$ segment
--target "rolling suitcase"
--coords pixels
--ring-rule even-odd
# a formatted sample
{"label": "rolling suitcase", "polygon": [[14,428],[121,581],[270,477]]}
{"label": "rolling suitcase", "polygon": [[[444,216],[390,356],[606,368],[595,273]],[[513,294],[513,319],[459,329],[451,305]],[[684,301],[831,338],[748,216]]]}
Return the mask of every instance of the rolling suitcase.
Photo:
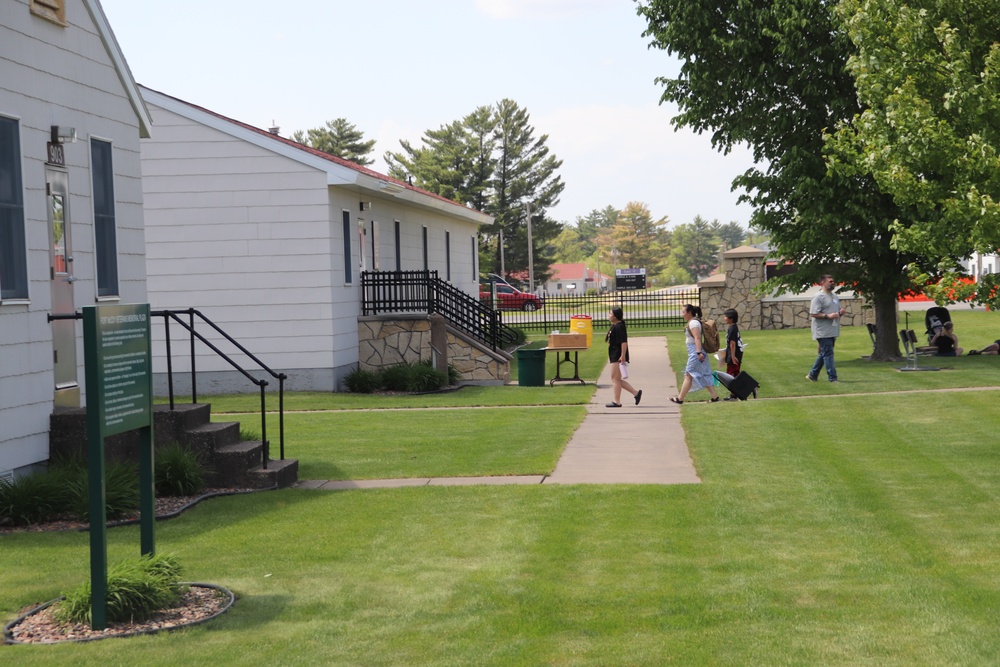
{"label": "rolling suitcase", "polygon": [[756,399],[756,390],[760,385],[756,380],[745,371],[742,371],[738,376],[727,382],[723,377],[719,377],[720,383],[740,400],[744,401],[753,394]]}

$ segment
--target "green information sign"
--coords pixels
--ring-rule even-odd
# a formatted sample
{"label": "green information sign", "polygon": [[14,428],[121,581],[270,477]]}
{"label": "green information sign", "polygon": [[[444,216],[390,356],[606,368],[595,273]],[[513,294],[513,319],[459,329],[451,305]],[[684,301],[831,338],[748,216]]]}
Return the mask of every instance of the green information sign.
{"label": "green information sign", "polygon": [[105,437],[133,430],[139,430],[140,537],[142,553],[152,555],[155,551],[155,511],[150,333],[150,308],[148,304],[88,307],[83,308],[87,416],[90,537],[92,628],[105,629],[107,624],[107,544],[104,444]]}
{"label": "green information sign", "polygon": [[[97,308],[96,372],[101,408],[100,414],[103,433],[107,436],[148,426],[151,422],[150,367],[150,349],[149,306],[112,306]],[[90,387],[88,386],[88,405],[90,402]]]}

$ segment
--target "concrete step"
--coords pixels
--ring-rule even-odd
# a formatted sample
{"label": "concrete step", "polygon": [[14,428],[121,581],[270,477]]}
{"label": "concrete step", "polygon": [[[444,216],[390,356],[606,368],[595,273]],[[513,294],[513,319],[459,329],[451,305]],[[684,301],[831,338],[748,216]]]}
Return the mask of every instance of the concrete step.
{"label": "concrete step", "polygon": [[259,466],[248,471],[248,476],[251,488],[268,488],[272,487],[283,488],[290,487],[298,481],[297,471],[299,462],[295,459],[274,460],[270,459],[266,470]]}

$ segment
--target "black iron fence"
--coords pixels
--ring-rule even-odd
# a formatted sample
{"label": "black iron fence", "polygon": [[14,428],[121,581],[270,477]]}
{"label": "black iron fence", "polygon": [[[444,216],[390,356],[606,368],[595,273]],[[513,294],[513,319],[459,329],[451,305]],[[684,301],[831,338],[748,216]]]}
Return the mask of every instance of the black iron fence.
{"label": "black iron fence", "polygon": [[514,340],[514,333],[502,323],[501,315],[479,300],[438,277],[437,271],[388,271],[384,272],[363,272],[361,278],[362,315],[366,316],[401,313],[439,313],[455,326],[495,349],[501,348]]}
{"label": "black iron fence", "polygon": [[570,318],[577,315],[587,315],[591,317],[594,330],[601,331],[610,326],[607,319],[611,309],[616,306],[621,307],[626,321],[630,330],[645,328],[680,328],[685,323],[681,315],[685,303],[699,304],[699,292],[697,288],[668,288],[660,290],[631,290],[599,295],[544,295],[542,308],[532,312],[512,310],[502,310],[503,323],[507,326],[530,332],[549,332],[553,331],[570,332]]}

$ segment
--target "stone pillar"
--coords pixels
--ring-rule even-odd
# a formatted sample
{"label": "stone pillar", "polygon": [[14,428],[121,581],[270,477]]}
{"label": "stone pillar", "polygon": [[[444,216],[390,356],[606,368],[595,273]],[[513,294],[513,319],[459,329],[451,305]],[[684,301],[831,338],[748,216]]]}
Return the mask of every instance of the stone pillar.
{"label": "stone pillar", "polygon": [[447,374],[448,370],[448,350],[447,321],[441,314],[435,314],[430,315],[431,333],[430,348],[431,346],[433,364],[436,369]]}
{"label": "stone pillar", "polygon": [[705,317],[722,321],[722,313],[731,307],[737,311],[741,328],[745,330],[762,328],[762,310],[760,297],[753,290],[765,281],[765,265],[766,251],[748,246],[742,246],[723,253],[722,272],[698,282],[701,304]]}

